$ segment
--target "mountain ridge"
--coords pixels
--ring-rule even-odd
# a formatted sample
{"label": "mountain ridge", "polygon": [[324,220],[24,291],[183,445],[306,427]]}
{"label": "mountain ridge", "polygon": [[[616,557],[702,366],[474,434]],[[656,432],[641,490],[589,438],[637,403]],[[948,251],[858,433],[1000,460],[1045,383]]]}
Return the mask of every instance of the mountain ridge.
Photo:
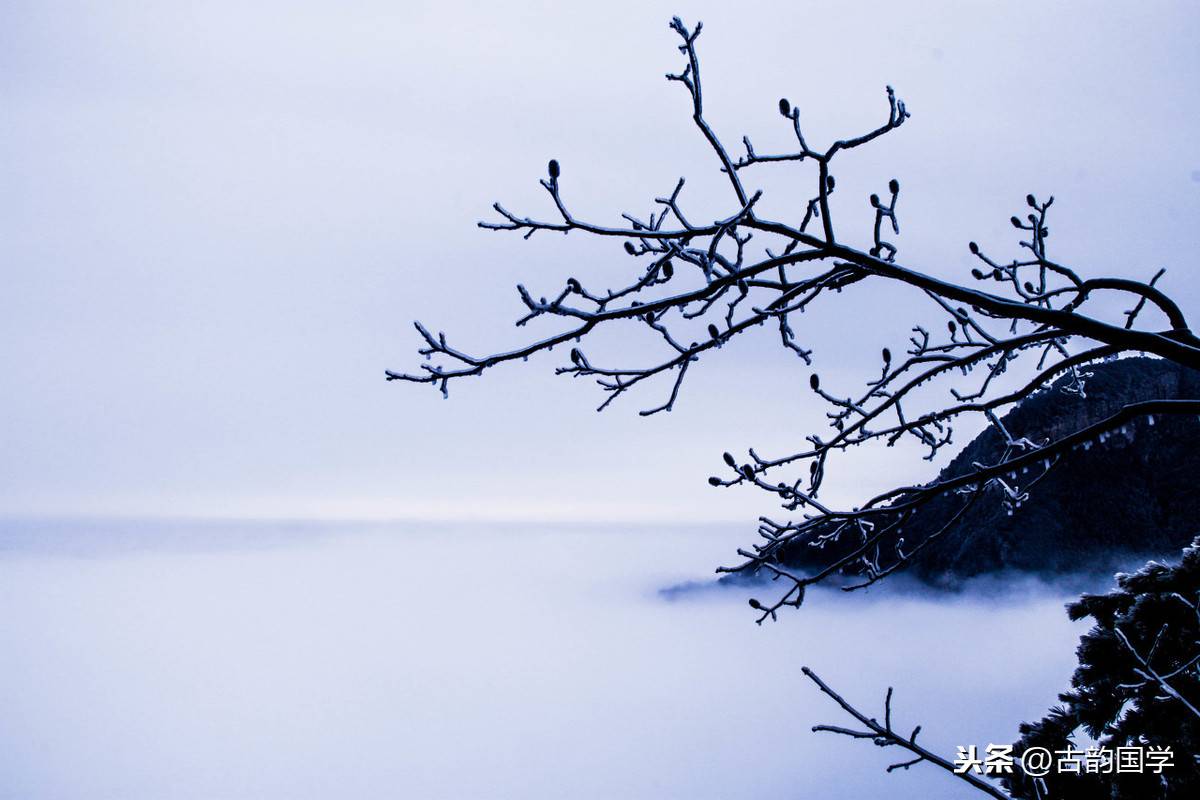
{"label": "mountain ridge", "polygon": [[[913,560],[907,570],[926,583],[948,587],[982,574],[1011,571],[1048,575],[1105,569],[1129,559],[1129,564],[1153,555],[1174,555],[1200,532],[1200,419],[1190,414],[1141,418],[1096,441],[1066,453],[1050,471],[1027,490],[1029,495],[1009,514],[1001,499],[1002,488],[994,485],[964,513],[958,524],[930,543]],[[1160,359],[1136,356],[1086,366],[1085,396],[1065,391],[1069,378],[1064,377],[1020,402],[1000,419],[1013,438],[1044,442],[1081,429],[1108,417],[1133,401],[1200,397],[1200,372]],[[911,548],[937,530],[962,504],[953,494],[934,498],[914,513],[899,532],[883,542],[886,552],[902,536]],[[964,447],[939,474],[939,480],[966,473],[973,462],[996,463],[1004,445],[1003,435],[992,425]],[[829,543],[818,552],[804,544],[791,545],[781,553],[785,564],[808,568],[829,563],[857,543]]]}

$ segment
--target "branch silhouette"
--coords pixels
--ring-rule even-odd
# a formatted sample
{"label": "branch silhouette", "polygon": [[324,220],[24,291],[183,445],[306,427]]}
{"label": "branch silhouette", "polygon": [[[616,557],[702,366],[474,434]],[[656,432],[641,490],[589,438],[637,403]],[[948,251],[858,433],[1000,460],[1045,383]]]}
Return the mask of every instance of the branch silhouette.
{"label": "branch silhouette", "polygon": [[[677,17],[670,22],[684,60],[681,70],[665,77],[687,92],[692,118],[730,187],[726,216],[701,222],[684,211],[685,178],[655,199],[647,217],[625,212],[617,226],[582,219],[571,210],[560,162],[551,159],[541,183],[553,209],[544,217],[516,213],[495,202],[495,218],[477,224],[496,232],[580,234],[621,241],[630,266],[627,280],[609,288],[588,287],[573,276],[547,297],[517,286],[523,309],[517,327],[542,318],[561,321],[560,331],[510,351],[475,356],[417,322],[425,362],[417,372],[386,372],[387,380],[429,384],[448,396],[450,383],[561,346],[570,350],[556,374],[595,380],[604,395],[598,411],[639,387],[658,384],[663,395],[639,413],[646,416],[670,412],[684,394],[686,377],[695,364],[756,327],[774,328],[781,346],[808,367],[814,356],[796,320],[806,309],[864,286],[896,283],[920,291],[945,326],[935,331],[916,323],[902,352],[881,346],[878,369],[857,388],[833,388],[811,373],[810,392],[825,408],[830,431],[808,433],[804,448],[777,454],[723,455],[724,471],[708,480],[713,487],[752,485],[774,496],[791,518],[759,517],[759,541],[736,551],[741,560],[717,573],[765,574],[784,586],[771,601],[749,600],[759,624],[803,603],[807,587],[851,574],[840,587],[848,592],[871,585],[908,566],[930,544],[953,533],[974,503],[1000,502],[1012,513],[1063,456],[1132,424],[1152,424],[1156,415],[1200,414],[1200,398],[1131,401],[1109,416],[1037,441],[1009,431],[1001,420],[1003,410],[1052,385],[1085,397],[1090,363],[1141,352],[1200,370],[1200,342],[1179,305],[1160,289],[1161,268],[1146,282],[1116,277],[1087,277],[1050,257],[1047,245],[1052,197],[1026,196],[1022,214],[1011,216],[1019,255],[1013,259],[991,256],[972,240],[966,246],[978,263],[961,281],[946,280],[899,260],[901,184],[895,177],[868,199],[871,247],[859,250],[839,238],[829,199],[838,187],[832,169],[836,157],[900,130],[912,116],[891,85],[885,88],[886,112],[876,128],[820,147],[805,135],[800,110],[784,97],[777,107],[796,145],[781,152],[759,153],[748,136],[741,138],[742,154],[733,155],[706,118],[697,43],[703,24],[690,28]],[[836,455],[861,446],[916,442],[930,461],[952,444],[955,425],[966,419],[982,420],[997,431],[1003,444],[999,457],[927,483],[895,486],[850,508],[835,508],[820,499]],[[995,785],[962,771],[916,742],[919,725],[908,737],[893,731],[889,688],[883,724],[856,709],[806,667],[802,672],[864,728],[860,730],[820,724],[814,728],[907,750],[914,758],[891,765],[889,772],[929,761],[994,798],[1010,796]],[[815,163],[815,184],[797,220],[776,220],[761,212],[763,192],[749,185],[754,173],[784,162]],[[644,366],[603,363],[583,350],[590,334],[620,324],[639,325],[661,353]],[[912,542],[899,535],[907,522],[933,499],[949,497],[952,509]],[[801,573],[784,558],[790,548],[805,547],[820,555],[831,541],[846,543],[821,566]],[[1169,693],[1178,670],[1162,675],[1123,638],[1142,668],[1138,675]],[[1114,315],[1096,297],[1123,296],[1128,308]],[[1012,385],[1018,363],[1029,377]]]}
{"label": "branch silhouette", "polygon": [[1010,796],[997,786],[964,770],[956,769],[954,763],[936,754],[916,742],[922,727],[918,724],[907,737],[894,729],[892,721],[892,706],[893,689],[889,686],[885,698],[883,723],[859,710],[852,705],[807,667],[802,667],[802,672],[825,694],[831,698],[866,730],[860,730],[825,724],[816,725],[811,729],[815,732],[828,732],[856,739],[870,739],[876,746],[885,747],[895,746],[907,751],[915,757],[891,765],[886,769],[889,773],[899,769],[908,769],[922,762],[929,763],[957,777],[983,793],[1000,800],[1007,800]]}
{"label": "branch silhouette", "polygon": [[[478,223],[485,230],[518,232],[527,239],[540,232],[577,233],[620,240],[632,266],[629,281],[611,288],[586,287],[573,276],[552,296],[536,296],[523,285],[516,287],[524,309],[518,327],[540,318],[561,319],[561,331],[508,352],[474,356],[417,322],[425,362],[416,373],[387,371],[387,380],[430,384],[448,396],[450,383],[561,345],[570,352],[556,374],[594,379],[604,395],[600,410],[640,386],[662,383],[662,398],[639,413],[648,416],[671,411],[685,393],[685,379],[696,363],[753,328],[776,328],[780,344],[807,366],[813,361],[795,319],[813,304],[872,283],[898,283],[920,290],[946,325],[938,332],[916,324],[903,352],[881,348],[878,371],[856,389],[832,388],[811,374],[812,395],[828,407],[829,432],[807,434],[804,449],[775,455],[749,449],[743,459],[724,453],[726,472],[708,479],[713,487],[752,485],[775,496],[791,519],[759,518],[759,541],[738,550],[740,562],[718,568],[719,573],[765,573],[787,585],[772,602],[751,601],[761,623],[785,607],[800,607],[806,587],[852,571],[863,578],[842,588],[866,587],[902,569],[935,539],[951,534],[968,506],[993,495],[1010,509],[1018,507],[1033,486],[1066,452],[1155,414],[1200,414],[1200,398],[1133,402],[1103,421],[1041,442],[1010,434],[998,413],[1058,380],[1070,392],[1085,394],[1088,364],[1129,353],[1147,353],[1200,369],[1200,343],[1180,307],[1158,287],[1161,269],[1147,282],[1112,277],[1086,278],[1048,255],[1048,216],[1055,199],[1026,196],[1024,216],[1011,217],[1021,256],[1007,260],[991,256],[973,241],[967,246],[979,263],[962,282],[947,281],[899,261],[898,237],[900,182],[892,178],[883,193],[870,196],[873,246],[864,252],[838,239],[830,204],[834,158],[899,130],[911,115],[892,87],[886,87],[886,114],[876,129],[818,147],[804,135],[800,110],[783,98],[778,109],[797,145],[787,152],[763,154],[744,136],[744,154],[734,157],[706,119],[697,44],[703,25],[689,28],[677,17],[670,23],[685,63],[666,78],[687,91],[693,121],[712,151],[732,193],[725,217],[698,223],[683,210],[683,177],[645,218],[624,212],[621,226],[604,225],[576,217],[565,194],[563,166],[553,159],[540,182],[555,211],[545,219],[519,214],[495,203],[496,219]],[[833,508],[820,499],[834,455],[866,445],[915,441],[930,461],[951,445],[956,422],[978,417],[1001,432],[1005,446],[999,459],[929,483],[898,486],[847,508]],[[817,183],[799,221],[772,220],[759,211],[762,191],[747,187],[748,176],[779,162],[815,162]],[[590,333],[621,323],[640,325],[663,353],[647,366],[601,363],[583,350]],[[957,498],[957,511],[918,542],[894,536],[923,504],[946,495]],[[808,575],[787,568],[780,556],[791,546],[821,547],[845,537],[856,546]],[[1127,297],[1129,309],[1109,319],[1093,300],[1100,294]],[[1017,363],[1032,364],[1031,377],[1016,389],[1000,388]],[[940,386],[944,399],[931,405],[917,396]]]}

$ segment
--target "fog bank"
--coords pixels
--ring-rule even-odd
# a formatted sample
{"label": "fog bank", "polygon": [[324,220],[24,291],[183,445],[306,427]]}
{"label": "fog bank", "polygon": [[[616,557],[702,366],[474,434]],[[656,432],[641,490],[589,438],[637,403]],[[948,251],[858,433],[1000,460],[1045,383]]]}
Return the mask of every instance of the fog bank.
{"label": "fog bank", "polygon": [[478,798],[861,797],[957,797],[955,781],[929,768],[885,776],[889,752],[808,732],[812,724],[845,720],[798,672],[806,663],[855,702],[874,707],[894,684],[897,724],[923,724],[928,743],[951,755],[956,744],[1010,741],[1017,722],[1043,711],[1069,678],[1077,631],[1060,610],[1063,598],[1043,591],[995,599],[875,593],[870,598],[815,592],[803,610],[773,626],[755,627],[742,590],[686,593],[665,601],[659,587],[705,576],[736,544],[739,531],[492,527],[180,526],[133,524],[35,526],[9,522],[0,567],[0,796],[16,798],[294,798],[349,797]]}

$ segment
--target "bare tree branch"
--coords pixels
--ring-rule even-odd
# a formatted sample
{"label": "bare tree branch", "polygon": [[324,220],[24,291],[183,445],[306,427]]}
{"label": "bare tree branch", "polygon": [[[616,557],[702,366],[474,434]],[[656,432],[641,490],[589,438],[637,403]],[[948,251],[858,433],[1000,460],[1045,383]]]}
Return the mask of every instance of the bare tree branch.
{"label": "bare tree branch", "polygon": [[[734,160],[706,117],[697,42],[703,26],[670,21],[685,64],[667,80],[685,87],[694,124],[711,149],[732,193],[728,215],[699,223],[685,212],[682,177],[646,219],[625,212],[618,227],[579,218],[563,194],[563,167],[552,159],[541,182],[554,208],[548,220],[517,214],[496,203],[497,220],[478,223],[495,231],[581,233],[622,241],[624,256],[635,263],[627,279],[607,288],[586,287],[574,276],[546,297],[517,286],[524,311],[515,324],[557,320],[560,330],[511,351],[474,356],[416,322],[426,363],[416,372],[386,372],[387,379],[430,384],[447,395],[451,382],[564,345],[569,355],[557,374],[594,379],[604,394],[599,410],[641,386],[660,385],[662,396],[639,413],[669,413],[686,393],[686,380],[698,362],[756,328],[770,325],[782,346],[808,365],[815,355],[795,320],[811,306],[876,283],[907,286],[923,294],[946,326],[939,332],[917,323],[903,352],[882,346],[879,370],[856,389],[831,388],[811,374],[813,396],[826,407],[831,433],[807,433],[804,446],[776,455],[723,456],[729,473],[708,479],[714,487],[752,485],[776,497],[798,520],[759,519],[760,543],[738,550],[742,562],[718,572],[764,572],[785,585],[777,601],[758,603],[759,622],[803,601],[804,589],[853,568],[866,578],[846,590],[869,585],[903,568],[937,537],[952,535],[967,507],[994,497],[1011,511],[1028,498],[1030,488],[1069,451],[1156,414],[1196,414],[1200,399],[1135,401],[1104,420],[1042,442],[1005,428],[999,417],[1008,408],[1059,380],[1065,392],[1085,393],[1088,364],[1130,353],[1147,353],[1200,369],[1200,344],[1180,306],[1159,288],[1161,269],[1147,282],[1115,277],[1088,278],[1048,256],[1048,214],[1054,200],[1027,195],[1025,216],[1012,216],[1021,258],[994,259],[972,241],[967,248],[979,261],[968,282],[952,282],[897,260],[899,181],[890,179],[886,194],[870,195],[872,248],[865,252],[837,240],[829,200],[837,185],[829,168],[835,157],[898,130],[911,118],[905,103],[887,86],[887,118],[872,130],[818,147],[803,134],[800,111],[784,98],[778,108],[796,142],[795,150],[761,155],[744,136],[745,154]],[[955,424],[979,419],[999,432],[1005,447],[999,459],[926,484],[897,486],[844,510],[822,502],[820,492],[840,455],[854,448],[913,441],[931,461],[954,443]],[[813,161],[818,167],[813,193],[796,224],[766,218],[759,210],[763,192],[747,184],[754,171],[785,161]],[[584,351],[591,333],[621,324],[641,327],[650,338],[637,363],[608,363]],[[903,542],[890,535],[931,499],[957,497],[955,509],[921,541]],[[791,546],[822,548],[847,536],[854,545],[808,576],[794,573],[780,560]],[[1097,293],[1127,296],[1129,308],[1115,319],[1093,310]],[[820,234],[807,230],[819,218]]]}
{"label": "bare tree branch", "polygon": [[1009,800],[1009,795],[996,786],[967,771],[958,771],[953,763],[939,756],[916,742],[922,727],[918,724],[907,737],[893,729],[891,713],[892,687],[887,689],[884,706],[884,720],[882,724],[858,710],[828,685],[808,667],[802,667],[803,674],[816,684],[822,692],[831,698],[847,713],[863,726],[865,731],[830,725],[816,725],[811,729],[815,732],[829,732],[858,739],[870,739],[879,747],[896,746],[913,754],[915,758],[892,764],[886,770],[907,769],[924,761],[944,770],[982,792],[999,800]]}

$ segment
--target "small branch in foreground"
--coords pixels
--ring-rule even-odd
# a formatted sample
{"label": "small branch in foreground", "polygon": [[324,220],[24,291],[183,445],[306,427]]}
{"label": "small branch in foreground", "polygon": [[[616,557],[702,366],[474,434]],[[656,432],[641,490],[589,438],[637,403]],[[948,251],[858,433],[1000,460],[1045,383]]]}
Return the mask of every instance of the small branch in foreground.
{"label": "small branch in foreground", "polygon": [[908,736],[897,733],[892,726],[891,709],[892,687],[887,688],[884,710],[884,723],[879,723],[875,718],[867,716],[852,706],[838,693],[826,684],[809,667],[802,667],[802,672],[867,730],[857,730],[830,725],[816,725],[811,729],[815,732],[829,732],[857,739],[870,739],[879,747],[897,746],[913,754],[915,758],[890,765],[886,770],[906,769],[925,761],[946,771],[980,791],[999,800],[1010,800],[1010,796],[996,786],[966,771],[957,771],[953,763],[931,752],[916,741],[921,728],[918,724]]}

